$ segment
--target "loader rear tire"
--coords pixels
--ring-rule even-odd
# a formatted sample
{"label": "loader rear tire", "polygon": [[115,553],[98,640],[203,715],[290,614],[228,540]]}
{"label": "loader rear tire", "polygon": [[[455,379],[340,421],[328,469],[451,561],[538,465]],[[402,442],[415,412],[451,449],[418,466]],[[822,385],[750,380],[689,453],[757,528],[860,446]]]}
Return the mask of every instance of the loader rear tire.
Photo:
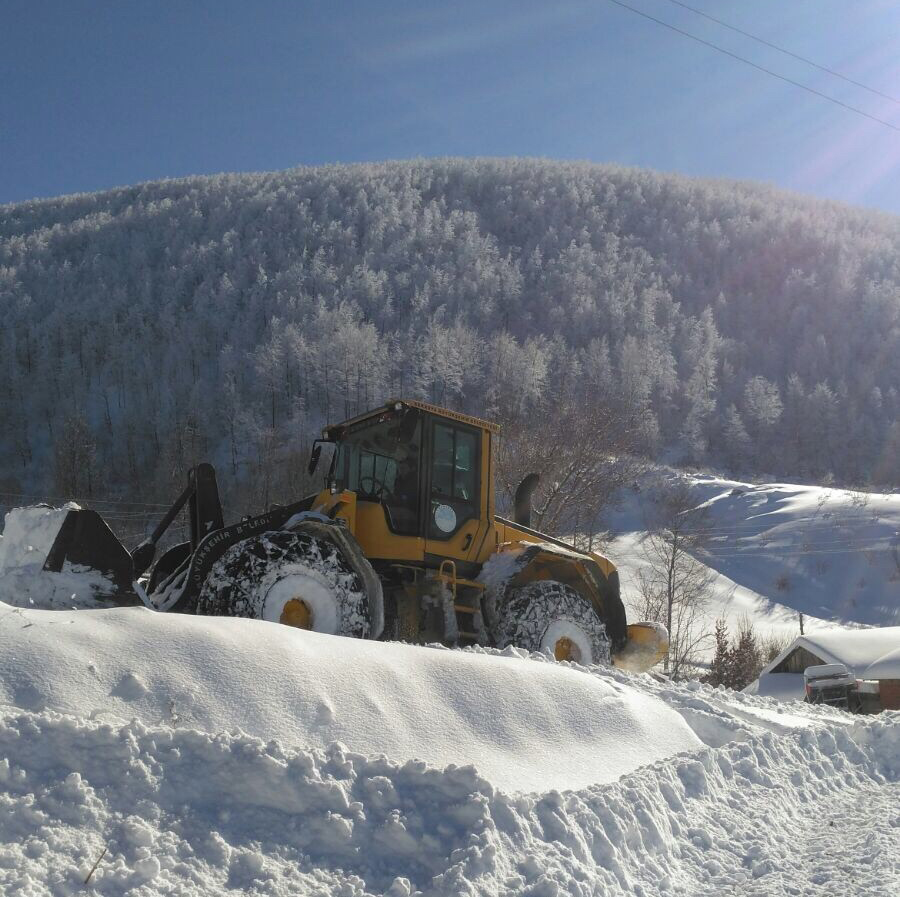
{"label": "loader rear tire", "polygon": [[543,580],[530,583],[507,594],[497,608],[493,635],[496,646],[502,648],[511,645],[535,652],[550,652],[558,660],[567,660],[585,665],[610,663],[610,644],[605,625],[590,602],[568,585],[556,581]]}
{"label": "loader rear tire", "polygon": [[240,617],[267,620],[319,632],[362,638],[370,637],[371,621],[369,604],[364,583],[335,544],[307,533],[286,531],[271,531],[235,544],[213,566],[201,590],[197,604],[197,614]]}

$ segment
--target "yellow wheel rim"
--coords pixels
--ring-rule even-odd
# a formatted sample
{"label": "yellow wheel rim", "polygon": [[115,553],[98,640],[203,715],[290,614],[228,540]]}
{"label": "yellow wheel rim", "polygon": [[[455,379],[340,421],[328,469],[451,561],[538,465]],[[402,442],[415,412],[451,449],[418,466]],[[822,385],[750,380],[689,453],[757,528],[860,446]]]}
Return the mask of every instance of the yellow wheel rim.
{"label": "yellow wheel rim", "polygon": [[313,625],[313,614],[308,604],[300,598],[291,598],[283,607],[280,617],[280,623],[302,629],[307,630],[311,630]]}
{"label": "yellow wheel rim", "polygon": [[577,661],[580,656],[580,652],[574,642],[570,638],[563,636],[557,640],[554,646],[554,656],[557,661]]}

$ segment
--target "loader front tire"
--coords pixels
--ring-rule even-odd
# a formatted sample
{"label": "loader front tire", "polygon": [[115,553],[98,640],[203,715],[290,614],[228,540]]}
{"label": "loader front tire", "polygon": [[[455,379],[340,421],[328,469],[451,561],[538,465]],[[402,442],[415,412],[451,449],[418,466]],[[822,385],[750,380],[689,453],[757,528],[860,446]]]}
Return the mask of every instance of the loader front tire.
{"label": "loader front tire", "polygon": [[585,665],[610,663],[610,645],[605,626],[590,602],[568,585],[550,580],[543,580],[529,583],[508,593],[497,608],[494,635],[495,646],[502,648],[511,645],[535,652],[549,652],[558,660],[567,660]]}
{"label": "loader front tire", "polygon": [[233,545],[212,567],[198,598],[197,614],[227,616],[266,620],[318,632],[361,638],[369,638],[371,625],[370,611],[364,583],[334,543],[304,532],[270,531]]}

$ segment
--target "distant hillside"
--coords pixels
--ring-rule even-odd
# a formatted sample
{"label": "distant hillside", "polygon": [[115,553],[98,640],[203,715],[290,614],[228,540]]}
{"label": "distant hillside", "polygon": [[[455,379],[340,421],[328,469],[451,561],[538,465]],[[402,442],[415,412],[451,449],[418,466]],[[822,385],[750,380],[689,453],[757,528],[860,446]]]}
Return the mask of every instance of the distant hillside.
{"label": "distant hillside", "polygon": [[[749,484],[707,475],[684,477],[698,506],[707,512],[689,544],[691,553],[715,574],[704,585],[705,600],[700,604],[696,627],[712,633],[716,619],[723,618],[735,633],[745,617],[751,620],[762,637],[794,638],[799,632],[799,613],[804,613],[806,632],[837,626],[900,626],[900,494],[868,493],[783,483]],[[635,487],[620,496],[619,506],[607,516],[615,536],[603,550],[619,567],[624,597],[632,618],[641,616],[641,572],[655,561],[647,530],[656,499],[676,478],[671,470],[650,470]],[[710,636],[702,647],[711,656],[715,644]]]}
{"label": "distant hillside", "polygon": [[533,160],[445,160],[297,169],[276,173],[192,178],[0,207],[0,491],[168,497],[186,465],[207,454],[239,477],[294,486],[305,444],[324,419],[339,419],[394,393],[416,396],[486,414],[523,415],[549,401],[611,403],[639,425],[641,449],[679,461],[722,464],[737,473],[896,484],[900,472],[900,219],[748,184],[706,181],[608,166]]}

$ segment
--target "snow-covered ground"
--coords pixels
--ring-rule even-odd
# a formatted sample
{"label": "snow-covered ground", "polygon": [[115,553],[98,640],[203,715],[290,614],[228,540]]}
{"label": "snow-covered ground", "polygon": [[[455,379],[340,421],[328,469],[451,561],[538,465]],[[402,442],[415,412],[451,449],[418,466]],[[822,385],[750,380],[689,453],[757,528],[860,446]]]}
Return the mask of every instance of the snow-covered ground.
{"label": "snow-covered ground", "polygon": [[277,894],[503,895],[810,894],[888,895],[897,893],[900,807],[898,720],[881,720],[853,728],[818,726],[787,735],[771,734],[684,754],[642,768],[610,784],[522,795],[500,792],[473,767],[436,769],[424,763],[362,756],[335,744],[323,751],[245,736],[131,723],[116,725],[70,716],[9,710],[0,719],[0,779],[4,786],[0,880],[6,893],[79,894],[95,860],[101,859],[88,889],[98,894],[218,894],[242,892]]}
{"label": "snow-covered ground", "polygon": [[[240,894],[421,897],[609,895],[894,895],[900,890],[900,712],[858,718],[842,712],[597,667],[585,668],[515,651],[459,650],[367,642],[309,633],[261,621],[157,614],[140,607],[101,609],[104,582],[73,568],[55,576],[40,571],[40,556],[53,522],[46,513],[0,545],[0,894],[205,895]],[[821,588],[824,575],[805,552],[770,554],[776,533],[784,550],[817,526],[809,494],[786,499],[779,487],[738,487],[723,481],[697,480],[724,530],[746,500],[756,535],[732,534],[735,558],[709,554],[732,619],[747,609],[758,622],[792,627],[796,609],[757,589],[787,573],[794,582],[784,601],[797,599],[807,613],[817,600],[830,624],[869,622],[880,606],[890,612],[890,590],[858,607]],[[899,524],[892,495],[872,523],[882,535]],[[890,569],[869,564],[869,581],[891,588]],[[637,533],[623,528],[615,545],[639,549]],[[741,558],[761,554],[755,582]]]}
{"label": "snow-covered ground", "polygon": [[[752,485],[710,476],[688,477],[698,504],[706,506],[708,516],[702,527],[702,547],[695,555],[714,572],[710,602],[703,614],[710,627],[719,616],[727,620],[733,632],[743,616],[749,617],[763,634],[791,638],[799,634],[799,612],[805,615],[805,631],[861,625],[898,625],[900,616],[900,494],[867,494],[830,488],[783,484]],[[619,567],[625,603],[635,608],[638,597],[637,572],[648,563],[644,542],[656,475],[642,480],[640,491],[626,493],[621,508],[609,515],[615,537],[606,552]]]}
{"label": "snow-covered ground", "polygon": [[[604,668],[586,669],[519,654],[372,643],[308,633],[264,622],[155,614],[143,609],[53,611],[0,606],[0,891],[10,894],[223,894],[230,893],[379,895],[798,894],[890,894],[900,883],[896,859],[900,841],[900,713],[862,720],[834,710],[776,702],[693,684],[679,685]],[[82,884],[101,855],[87,888]]]}

